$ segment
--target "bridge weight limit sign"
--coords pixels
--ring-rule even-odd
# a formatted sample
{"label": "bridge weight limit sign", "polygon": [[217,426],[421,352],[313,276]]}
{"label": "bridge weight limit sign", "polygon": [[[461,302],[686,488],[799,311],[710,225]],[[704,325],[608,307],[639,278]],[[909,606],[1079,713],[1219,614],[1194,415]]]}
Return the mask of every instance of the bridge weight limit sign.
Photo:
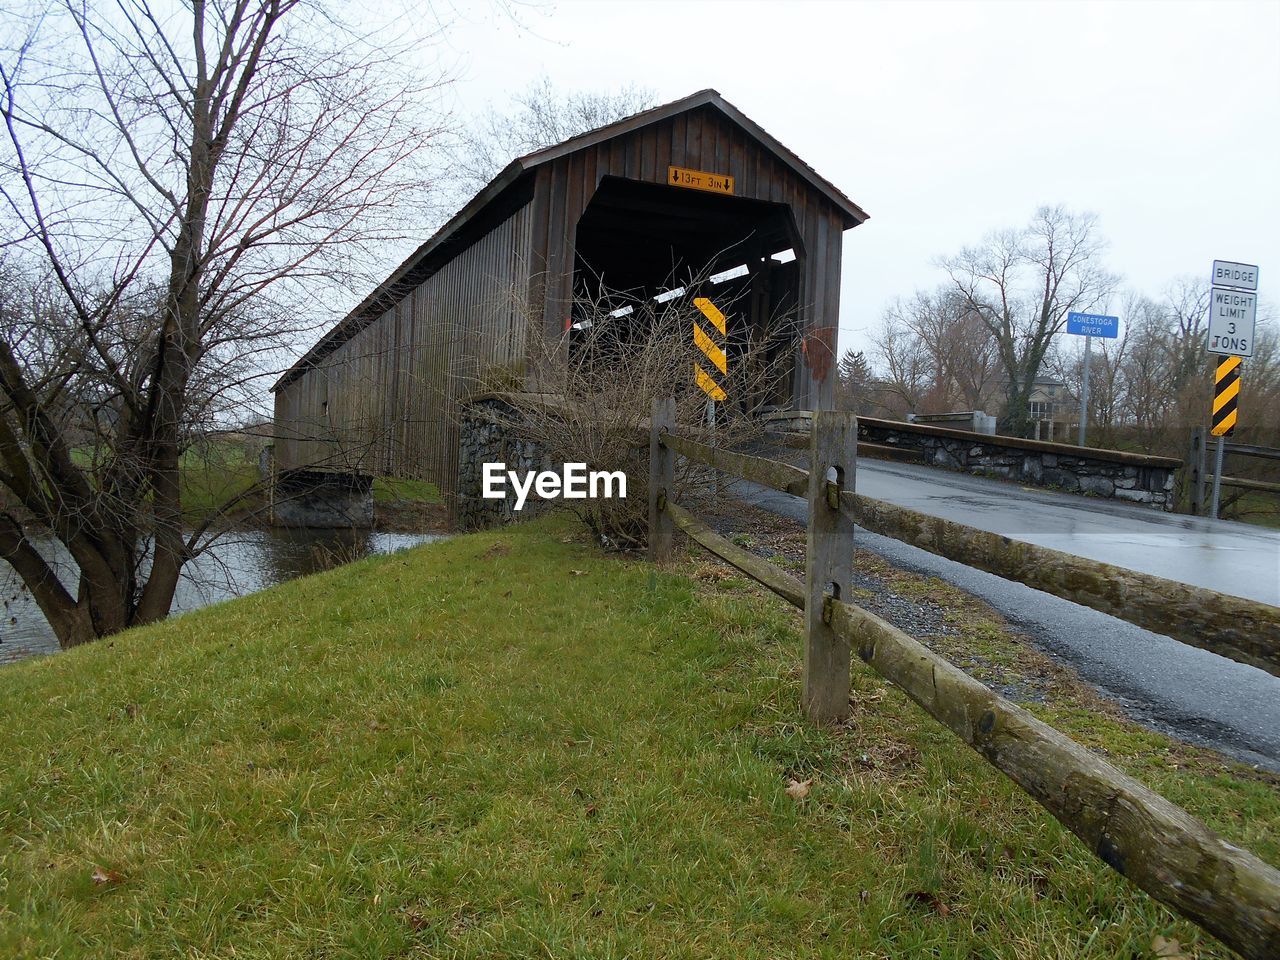
{"label": "bridge weight limit sign", "polygon": [[1211,297],[1207,341],[1207,349],[1212,353],[1248,358],[1253,356],[1256,321],[1258,279],[1258,267],[1254,265],[1215,260],[1213,264]]}
{"label": "bridge weight limit sign", "polygon": [[1214,366],[1214,386],[1211,416],[1211,434],[1217,438],[1210,515],[1216,519],[1219,512],[1221,477],[1223,470],[1225,437],[1231,435],[1238,420],[1238,398],[1243,358],[1253,357],[1259,271],[1258,266],[1231,261],[1215,260],[1212,267],[1212,281],[1206,350],[1216,358]]}

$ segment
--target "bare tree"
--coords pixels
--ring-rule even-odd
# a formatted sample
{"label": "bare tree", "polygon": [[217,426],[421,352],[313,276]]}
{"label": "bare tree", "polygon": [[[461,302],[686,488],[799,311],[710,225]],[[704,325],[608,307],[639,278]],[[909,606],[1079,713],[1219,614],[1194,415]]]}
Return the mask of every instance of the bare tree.
{"label": "bare tree", "polygon": [[1170,369],[1175,389],[1180,389],[1195,380],[1202,365],[1210,300],[1210,285],[1205,279],[1183,276],[1172,282],[1165,294],[1165,308],[1171,328],[1169,332]]}
{"label": "bare tree", "polygon": [[[737,302],[702,273],[681,279],[671,278],[666,287],[679,295],[660,299],[604,289],[574,297],[571,326],[560,335],[547,336],[541,324],[530,323],[530,366],[538,371],[537,392],[505,392],[514,409],[503,426],[536,445],[548,464],[585,463],[589,469],[624,473],[628,479],[626,498],[573,500],[565,502],[602,545],[625,548],[643,544],[647,536],[648,424],[654,399],[674,395],[679,432],[722,447],[737,448],[763,439],[769,425],[760,418],[789,371],[791,353],[771,350],[779,338],[794,341],[799,333],[794,315],[776,316],[754,330],[734,322],[734,333],[724,342],[725,370],[721,374],[689,339],[694,324],[712,328],[695,299],[714,296],[716,307],[732,317]],[[699,465],[684,461],[675,478],[674,497],[679,501],[712,485],[710,471]],[[700,366],[722,391],[709,420],[708,395],[697,386],[694,370]],[[513,385],[500,374],[496,380],[480,371],[478,382],[482,390],[510,391]]]}
{"label": "bare tree", "polygon": [[1061,207],[1041,207],[1024,229],[993,232],[980,244],[940,262],[968,309],[981,319],[995,341],[1000,366],[1007,383],[1004,429],[1019,435],[1029,435],[1031,422],[1027,403],[1054,336],[1064,327],[1068,313],[1103,301],[1116,281],[1098,263],[1103,245],[1094,215],[1075,213]]}
{"label": "bare tree", "polygon": [[928,356],[922,341],[907,319],[906,308],[902,301],[897,301],[887,309],[873,340],[873,354],[879,365],[884,391],[891,401],[893,413],[906,413],[919,412],[923,400],[930,388]]}
{"label": "bare tree", "polygon": [[[0,479],[10,507],[0,512],[0,555],[19,572],[65,647],[167,615],[182,567],[207,544],[213,516],[185,517],[180,461],[203,429],[241,403],[289,339],[324,320],[313,295],[315,282],[364,277],[369,254],[398,237],[424,183],[416,161],[437,133],[423,118],[433,87],[397,67],[402,51],[380,38],[362,37],[325,9],[291,0],[194,0],[189,7],[159,9],[142,0],[101,8],[68,1],[47,10],[32,6],[22,32],[0,59],[5,134],[3,197],[11,268],[35,281],[9,289],[0,344]],[[58,571],[36,545],[49,535],[61,543],[76,569]]]}
{"label": "bare tree", "polygon": [[[1090,349],[1090,381],[1088,422],[1095,425],[1098,443],[1110,447],[1119,446],[1119,432],[1125,421],[1125,411],[1130,402],[1134,384],[1125,374],[1132,346],[1141,338],[1132,336],[1134,329],[1145,330],[1160,319],[1160,307],[1148,298],[1136,292],[1128,292],[1121,312],[1126,319],[1124,329],[1117,339],[1099,339]],[[1082,387],[1084,358],[1082,350],[1074,367]],[[1080,387],[1073,392],[1079,397]]]}
{"label": "bare tree", "polygon": [[450,175],[448,179],[455,206],[459,207],[485,186],[513,159],[556,144],[582,133],[614,122],[654,106],[655,96],[651,89],[628,84],[617,91],[562,91],[545,76],[526,89],[513,95],[505,110],[489,106],[476,121],[462,128],[450,148]]}
{"label": "bare tree", "polygon": [[[1159,303],[1136,291],[1127,291],[1122,302],[1120,335],[1115,339],[1098,339],[1091,345],[1089,407],[1090,435],[1098,446],[1117,447],[1132,446],[1135,411],[1147,411],[1161,402],[1162,392],[1164,309]],[[1084,348],[1073,336],[1067,349],[1051,348],[1045,364],[1064,385],[1077,406],[1081,395],[1084,363]]]}
{"label": "bare tree", "polygon": [[983,404],[996,368],[994,341],[982,320],[954,290],[944,287],[932,292],[918,290],[911,299],[895,301],[886,311],[875,337],[876,354],[887,374],[891,391],[901,398],[908,412],[938,412],[959,407],[978,409]]}

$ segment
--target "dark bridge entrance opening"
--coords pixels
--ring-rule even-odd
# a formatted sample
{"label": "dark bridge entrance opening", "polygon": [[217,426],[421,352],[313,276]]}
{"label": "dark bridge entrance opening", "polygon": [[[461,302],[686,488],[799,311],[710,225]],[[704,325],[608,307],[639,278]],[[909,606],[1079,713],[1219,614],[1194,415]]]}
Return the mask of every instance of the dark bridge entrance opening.
{"label": "dark bridge entrance opening", "polygon": [[576,306],[570,323],[583,323],[585,313],[626,308],[647,300],[707,297],[728,317],[726,351],[731,366],[749,353],[776,373],[764,387],[765,395],[751,398],[752,406],[785,406],[791,394],[795,360],[800,343],[799,310],[805,255],[788,205],[610,177],[604,177],[577,225],[573,282]]}

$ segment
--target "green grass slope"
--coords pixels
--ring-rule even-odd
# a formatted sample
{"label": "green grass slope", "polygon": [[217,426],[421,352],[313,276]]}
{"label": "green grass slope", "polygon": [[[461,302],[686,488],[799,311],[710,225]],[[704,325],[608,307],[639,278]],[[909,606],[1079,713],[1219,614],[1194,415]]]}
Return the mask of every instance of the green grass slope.
{"label": "green grass slope", "polygon": [[[896,692],[858,669],[856,714],[847,726],[819,732],[798,714],[799,631],[795,614],[734,577],[708,583],[597,555],[554,519],[372,559],[0,673],[0,956],[9,957],[824,957],[1148,957],[1155,935],[1175,937],[1202,958],[1226,953],[1101,866],[1050,818]],[[1271,862],[1280,859],[1280,799],[1269,784],[1213,771],[1147,769],[1138,774]],[[790,778],[814,782],[800,800],[785,792]]]}

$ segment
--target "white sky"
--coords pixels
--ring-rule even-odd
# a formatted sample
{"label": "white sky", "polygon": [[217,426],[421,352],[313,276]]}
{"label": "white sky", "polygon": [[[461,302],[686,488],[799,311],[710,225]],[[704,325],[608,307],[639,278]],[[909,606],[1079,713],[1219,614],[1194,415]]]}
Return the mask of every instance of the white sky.
{"label": "white sky", "polygon": [[1111,243],[1107,264],[1132,286],[1154,296],[1180,274],[1207,275],[1214,257],[1259,264],[1263,300],[1280,300],[1280,3],[783,3],[568,1],[514,8],[519,26],[502,7],[462,5],[446,41],[461,74],[450,94],[461,114],[504,103],[508,95],[545,73],[561,89],[609,90],[631,82],[654,89],[662,102],[711,86],[799,154],[871,214],[871,220],[845,235],[840,347],[861,347],[888,300],[942,280],[931,261],[997,228],[1023,225],[1038,205],[1059,202],[1096,212]]}

